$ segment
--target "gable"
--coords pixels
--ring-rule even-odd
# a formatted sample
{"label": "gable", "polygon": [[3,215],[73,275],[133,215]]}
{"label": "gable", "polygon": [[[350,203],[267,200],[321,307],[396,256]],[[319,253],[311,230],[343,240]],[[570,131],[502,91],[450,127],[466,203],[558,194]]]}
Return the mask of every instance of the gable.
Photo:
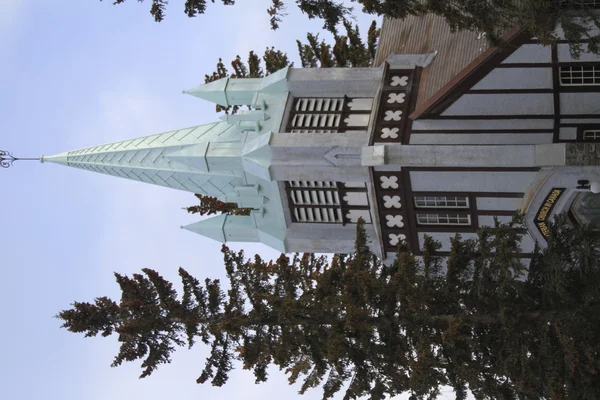
{"label": "gable", "polygon": [[[410,116],[411,119],[426,118],[440,115],[463,95],[477,84],[485,79],[486,82],[481,85],[500,85],[499,78],[502,73],[494,73],[488,77],[496,67],[505,61],[512,55],[516,53],[532,37],[518,28],[514,28],[502,37],[505,42],[504,46],[487,49],[462,70],[426,101],[419,100],[418,104],[414,112]],[[440,61],[434,59],[431,68],[435,62]],[[423,96],[420,89],[419,98]],[[432,72],[426,72],[428,76]],[[525,48],[522,52],[526,52]]]}

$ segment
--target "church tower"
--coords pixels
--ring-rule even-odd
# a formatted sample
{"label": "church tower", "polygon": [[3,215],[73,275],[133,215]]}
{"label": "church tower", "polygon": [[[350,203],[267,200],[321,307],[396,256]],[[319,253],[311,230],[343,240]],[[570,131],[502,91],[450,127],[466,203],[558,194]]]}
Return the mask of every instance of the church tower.
{"label": "church tower", "polygon": [[366,219],[368,232],[374,237],[368,185],[369,169],[361,165],[361,149],[369,144],[368,127],[374,96],[382,71],[378,69],[338,69],[315,74],[316,71],[286,68],[264,78],[240,79],[225,78],[183,92],[223,106],[251,105],[251,110],[243,110],[234,115],[224,115],[218,122],[42,157],[42,163],[55,163],[214,197],[225,202],[234,202],[244,208],[253,208],[250,215],[220,215],[211,217],[182,228],[221,242],[260,242],[282,252],[350,252],[353,247],[356,223],[360,217]]}
{"label": "church tower", "polygon": [[518,27],[503,33],[503,47],[489,47],[476,32],[455,32],[437,15],[420,15],[398,20],[384,19],[374,68],[284,69],[264,78],[217,80],[184,93],[224,106],[251,105],[251,110],[224,116],[217,122],[45,157],[41,160],[216,197],[253,210],[249,216],[219,215],[183,228],[222,242],[260,242],[283,252],[345,253],[354,251],[355,223],[362,217],[373,251],[387,261],[393,259],[399,243],[405,242],[418,257],[427,235],[441,243],[440,255],[448,255],[454,235],[476,239],[479,228],[510,221],[518,210],[526,216],[521,252],[526,263],[536,244],[546,245],[549,223],[557,212],[569,212],[572,222],[600,227],[600,144],[600,57],[584,52],[579,60],[572,58],[560,26],[555,31],[560,40],[548,47]]}

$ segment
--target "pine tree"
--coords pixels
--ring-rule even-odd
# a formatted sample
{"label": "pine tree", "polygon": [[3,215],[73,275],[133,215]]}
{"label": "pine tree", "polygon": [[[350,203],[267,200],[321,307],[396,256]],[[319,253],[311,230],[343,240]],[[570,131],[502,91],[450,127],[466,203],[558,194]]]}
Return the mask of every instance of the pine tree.
{"label": "pine tree", "polygon": [[200,201],[200,205],[190,206],[185,208],[188,213],[194,214],[198,214],[202,216],[207,215],[217,214],[240,215],[250,215],[252,208],[240,208],[237,203],[231,202],[221,202],[218,198],[214,197],[197,194],[194,196]]}
{"label": "pine tree", "polygon": [[[327,44],[324,40],[320,40],[318,34],[307,33],[307,44],[297,40],[298,54],[303,68],[356,67],[371,67],[374,59],[380,31],[377,27],[374,20],[370,27],[366,44],[362,39],[357,25],[353,25],[344,19],[343,23],[346,30],[346,35],[340,36],[334,34],[334,45]],[[239,54],[230,64],[234,72],[230,74],[222,59],[218,60],[215,70],[210,74],[205,75],[205,84],[227,77],[238,78],[258,78],[267,76],[287,66],[293,66],[286,53],[271,47],[267,47],[261,59],[254,51],[250,51],[246,63]],[[239,110],[239,106],[224,107],[216,104],[216,111],[234,114]],[[264,61],[264,70],[261,62]]]}
{"label": "pine tree", "polygon": [[[362,7],[362,12],[392,18],[403,19],[410,15],[418,16],[427,13],[435,14],[445,19],[453,30],[471,30],[484,34],[492,45],[502,45],[501,34],[514,27],[520,27],[539,39],[543,44],[550,44],[558,39],[555,30],[558,22],[563,29],[572,54],[577,57],[585,50],[600,55],[600,36],[597,32],[597,28],[600,24],[600,18],[594,3],[580,0],[474,0],[470,1],[446,0],[356,0]],[[296,5],[310,19],[318,18],[324,22],[323,28],[337,36],[339,26],[353,17],[353,9],[345,6],[343,2],[332,0],[296,0]],[[266,10],[269,16],[271,29],[277,30],[285,15],[286,3],[281,0],[272,0],[272,5]],[[207,0],[186,0],[184,4],[184,11],[190,18],[205,13]],[[158,23],[165,18],[167,0],[151,0],[151,14]],[[225,5],[234,5],[236,0],[220,0]],[[113,4],[121,4],[126,0],[114,0]]]}
{"label": "pine tree", "polygon": [[395,263],[384,267],[368,248],[363,223],[358,224],[355,252],[349,256],[337,255],[329,262],[312,254],[285,256],[269,263],[258,256],[250,259],[223,246],[228,289],[215,280],[201,282],[180,268],[183,290],[179,298],[171,284],[149,268],[131,277],[114,274],[122,291],[120,303],[101,296],[92,303],[77,302],[57,315],[67,330],[91,336],[117,334],[122,345],[112,365],[142,359],[142,377],[150,374],[161,364],[168,363],[176,346],[193,345],[198,338],[212,350],[197,381],[224,385],[236,361],[254,373],[257,383],[267,380],[267,367],[273,365],[285,370],[291,383],[299,382],[301,393],[320,385],[326,399],[346,387],[346,398],[370,397],[376,399],[408,391],[417,400],[435,398],[444,384],[453,387],[459,400],[466,398],[467,388],[480,399],[600,399],[600,384],[597,379],[600,357],[597,338],[600,333],[600,239],[597,233],[583,231],[561,223],[554,226],[548,249],[536,251],[526,279],[517,278],[526,272],[519,259],[520,222],[483,229],[477,239],[454,238],[448,259],[437,255],[441,245],[426,236],[422,255],[417,259],[404,245],[399,248]]}

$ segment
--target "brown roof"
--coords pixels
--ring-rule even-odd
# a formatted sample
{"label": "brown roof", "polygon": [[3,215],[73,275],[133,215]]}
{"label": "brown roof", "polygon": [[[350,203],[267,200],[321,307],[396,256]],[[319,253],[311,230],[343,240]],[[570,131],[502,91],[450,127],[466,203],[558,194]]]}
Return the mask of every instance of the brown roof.
{"label": "brown roof", "polygon": [[424,54],[438,52],[425,72],[426,76],[421,81],[417,108],[431,97],[489,47],[485,38],[479,38],[476,32],[464,31],[452,33],[449,26],[442,17],[431,14],[421,16],[409,16],[403,20],[384,18],[374,65],[379,67],[391,53],[402,54]]}
{"label": "brown roof", "polygon": [[514,28],[503,35],[502,40],[506,43],[499,47],[488,48],[484,51],[471,62],[430,97],[424,100],[419,97],[416,109],[409,117],[414,120],[427,113],[438,113],[442,111],[447,107],[461,95],[472,87],[490,72],[494,67],[502,62],[522,44],[532,36],[519,28]]}

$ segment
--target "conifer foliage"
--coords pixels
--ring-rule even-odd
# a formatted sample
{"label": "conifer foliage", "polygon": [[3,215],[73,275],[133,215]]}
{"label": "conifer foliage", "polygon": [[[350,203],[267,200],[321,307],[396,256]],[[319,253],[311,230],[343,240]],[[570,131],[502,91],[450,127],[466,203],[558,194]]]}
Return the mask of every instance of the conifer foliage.
{"label": "conifer foliage", "polygon": [[[319,38],[318,34],[307,33],[307,42],[297,40],[298,54],[303,68],[356,67],[371,67],[374,59],[380,32],[375,21],[372,22],[368,31],[366,43],[361,36],[357,26],[344,19],[343,23],[347,35],[334,34],[334,45],[329,44]],[[285,53],[272,47],[267,47],[262,57],[258,56],[256,52],[250,50],[246,63],[239,54],[231,62],[232,74],[227,68],[221,57],[218,61],[214,72],[205,75],[205,84],[227,77],[236,78],[258,78],[267,76],[285,67],[294,65]],[[216,112],[235,113],[241,108],[237,106],[224,107],[216,104]]]}
{"label": "conifer foliage", "polygon": [[[564,38],[569,42],[572,55],[579,56],[584,49],[600,55],[600,36],[597,31],[600,26],[600,16],[597,11],[599,4],[598,0],[412,0],[352,0],[361,6],[361,11],[365,13],[401,19],[411,15],[435,14],[445,19],[452,29],[478,31],[489,40],[492,45],[502,45],[501,34],[514,27],[520,27],[547,44],[555,41],[560,38],[555,30],[558,22],[562,27]],[[346,6],[343,1],[329,0],[295,0],[296,6],[310,19],[319,19],[323,21],[323,28],[337,36],[339,26],[343,25],[346,20],[352,19],[354,9]],[[277,30],[286,15],[286,0],[271,0],[271,5],[267,10],[271,28]],[[190,18],[205,13],[208,0],[184,0],[184,11]],[[168,0],[147,0],[151,3],[150,14],[159,22],[164,19]],[[220,0],[225,5],[234,5],[236,0]],[[113,4],[121,4],[126,0],[114,0]],[[214,4],[217,0],[209,0]]]}
{"label": "conifer foliage", "polygon": [[346,400],[366,396],[374,400],[408,391],[414,399],[435,399],[444,384],[454,388],[457,399],[465,399],[468,389],[479,399],[600,399],[599,366],[600,302],[599,235],[563,226],[555,227],[548,249],[536,252],[526,279],[516,279],[526,273],[519,254],[519,224],[500,225],[482,230],[477,240],[463,240],[456,236],[448,260],[435,256],[441,245],[426,237],[420,259],[400,247],[394,264],[386,268],[369,250],[362,222],[358,226],[355,252],[349,256],[337,255],[330,261],[312,254],[281,256],[271,263],[256,256],[250,259],[223,246],[228,285],[208,278],[202,282],[180,268],[182,289],[179,297],[171,284],[150,268],[130,277],[114,274],[122,292],[119,302],[101,296],[91,303],[77,302],[57,315],[66,330],[92,336],[117,334],[121,345],[112,365],[141,359],[143,378],[168,361],[176,346],[193,346],[198,339],[211,349],[197,382],[221,386],[227,382],[229,372],[239,363],[254,374],[256,382],[266,381],[268,366],[276,366],[287,372],[290,384],[298,382],[301,394],[320,385],[325,400],[344,388]]}
{"label": "conifer foliage", "polygon": [[197,194],[194,195],[200,202],[200,204],[194,206],[186,207],[187,212],[193,214],[206,215],[219,214],[242,215],[250,215],[252,208],[240,208],[236,202],[224,202],[215,197],[208,196]]}

